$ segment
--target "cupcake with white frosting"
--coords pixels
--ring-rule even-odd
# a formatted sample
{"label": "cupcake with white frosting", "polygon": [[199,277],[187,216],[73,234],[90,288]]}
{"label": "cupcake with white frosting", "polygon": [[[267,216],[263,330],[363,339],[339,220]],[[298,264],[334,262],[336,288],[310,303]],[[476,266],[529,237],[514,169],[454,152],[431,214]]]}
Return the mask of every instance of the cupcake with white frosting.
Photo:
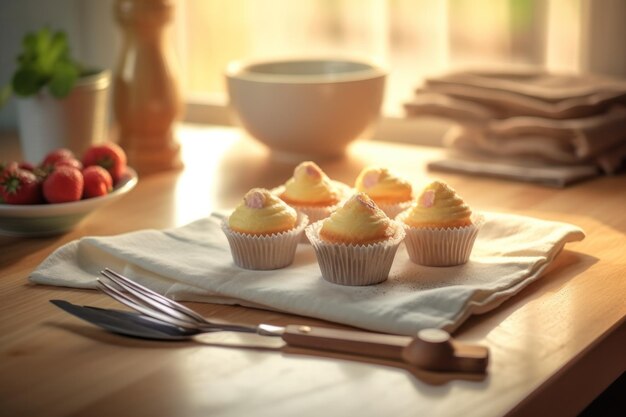
{"label": "cupcake with white frosting", "polygon": [[404,229],[401,225],[387,217],[365,193],[358,193],[353,196],[340,208],[325,219],[312,224],[305,229],[305,233],[314,248],[323,278],[327,281],[338,284],[355,286],[376,284],[386,280],[398,247],[405,235]]}
{"label": "cupcake with white frosting", "polygon": [[429,266],[452,266],[466,263],[469,259],[475,240],[482,222],[482,217],[474,214],[470,208],[454,190],[444,182],[434,181],[425,187],[411,207],[398,215],[396,219],[404,225],[406,232],[405,244],[410,258],[414,263]]}
{"label": "cupcake with white frosting", "polygon": [[392,170],[384,167],[369,166],[363,169],[360,173],[355,182],[355,189],[359,192],[363,192],[367,194],[387,216],[393,219],[398,214],[406,209],[411,205],[413,196],[413,188],[410,182]]}
{"label": "cupcake with white frosting", "polygon": [[304,229],[308,224],[307,216],[298,212],[266,189],[256,188],[249,191],[233,212],[222,224],[222,229],[228,239],[233,259],[236,265],[246,269],[257,269],[262,270],[282,268],[292,263],[297,245],[301,238]]}
{"label": "cupcake with white frosting", "polygon": [[286,181],[285,184],[273,190],[273,192],[289,205],[299,211],[307,215],[311,223],[327,217],[351,194],[351,188],[340,182],[332,180],[326,175],[318,165],[311,161],[306,161],[298,165],[294,170],[293,176]]}

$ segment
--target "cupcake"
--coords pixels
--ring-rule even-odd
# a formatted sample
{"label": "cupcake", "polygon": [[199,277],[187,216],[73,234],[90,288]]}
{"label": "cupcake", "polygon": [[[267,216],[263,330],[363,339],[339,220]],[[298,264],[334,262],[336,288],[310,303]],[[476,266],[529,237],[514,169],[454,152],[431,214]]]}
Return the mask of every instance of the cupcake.
{"label": "cupcake", "polygon": [[340,208],[325,219],[312,224],[305,229],[305,233],[314,248],[323,279],[336,284],[355,286],[376,284],[386,280],[398,247],[405,235],[404,229],[401,225],[387,217],[365,193],[358,193],[353,196]]}
{"label": "cupcake", "polygon": [[227,238],[235,264],[246,269],[265,270],[281,268],[292,264],[297,245],[308,222],[306,215],[300,214],[266,189],[256,188],[249,191],[244,197],[242,202],[222,224],[222,229]]}
{"label": "cupcake", "polygon": [[427,266],[451,266],[467,263],[482,220],[479,216],[473,216],[469,207],[455,191],[445,183],[438,181],[434,181],[425,187],[411,207],[398,215],[396,219],[404,225],[406,232],[405,244],[410,258],[414,263]]}
{"label": "cupcake", "polygon": [[409,207],[412,201],[412,186],[410,182],[402,178],[392,171],[387,168],[375,167],[367,167],[360,172],[355,182],[355,189],[359,192],[365,192],[378,206],[382,210],[391,218],[395,218],[395,216]]}
{"label": "cupcake", "polygon": [[320,220],[329,216],[351,192],[350,187],[339,182],[331,180],[314,162],[307,161],[298,165],[295,169],[292,177],[282,186],[275,189],[274,191],[281,199],[294,208],[307,215],[311,223]]}

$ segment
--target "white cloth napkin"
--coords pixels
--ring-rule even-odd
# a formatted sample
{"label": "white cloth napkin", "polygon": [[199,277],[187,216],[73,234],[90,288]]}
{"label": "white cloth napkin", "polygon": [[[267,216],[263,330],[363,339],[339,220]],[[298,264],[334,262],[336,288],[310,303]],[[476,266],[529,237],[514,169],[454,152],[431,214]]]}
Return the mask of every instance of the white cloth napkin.
{"label": "white cloth napkin", "polygon": [[233,264],[227,242],[220,229],[220,219],[210,216],[180,228],[161,231],[149,230],[108,237],[86,237],[59,248],[34,270],[30,277],[33,283],[84,288],[94,288],[99,269],[110,267],[159,292],[178,300],[210,302],[258,307],[318,318],[380,332],[413,335],[420,329],[434,327],[454,331],[468,316],[492,310],[540,276],[566,243],[584,239],[584,231],[573,225],[505,214],[484,213],[485,222],[478,235],[470,261],[464,265],[444,268],[424,267],[411,263],[403,245],[399,247],[388,281],[378,285],[365,287],[346,287],[323,281],[312,246],[300,243],[293,264],[285,269],[270,271],[252,271],[240,269]]}

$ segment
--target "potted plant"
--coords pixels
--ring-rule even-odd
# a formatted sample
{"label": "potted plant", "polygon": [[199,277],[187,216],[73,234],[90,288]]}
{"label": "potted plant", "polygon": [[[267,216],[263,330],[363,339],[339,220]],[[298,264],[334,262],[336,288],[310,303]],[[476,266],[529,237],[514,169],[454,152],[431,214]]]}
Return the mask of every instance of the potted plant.
{"label": "potted plant", "polygon": [[38,162],[51,150],[59,148],[67,148],[80,155],[92,144],[104,140],[107,133],[108,117],[108,94],[110,83],[110,72],[105,70],[88,70],[72,58],[66,34],[62,31],[53,32],[46,27],[37,31],[26,34],[22,42],[22,51],[17,58],[17,66],[9,86],[5,88],[3,102],[13,93],[17,98],[18,125],[23,156],[26,161]]}

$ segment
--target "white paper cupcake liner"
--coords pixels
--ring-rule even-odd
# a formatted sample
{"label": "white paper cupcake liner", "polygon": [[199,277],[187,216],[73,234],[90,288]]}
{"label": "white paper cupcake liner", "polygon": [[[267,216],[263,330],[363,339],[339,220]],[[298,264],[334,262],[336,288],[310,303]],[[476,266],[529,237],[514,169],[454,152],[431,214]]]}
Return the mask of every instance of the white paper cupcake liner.
{"label": "white paper cupcake liner", "polygon": [[405,224],[402,220],[402,214],[397,218],[403,226],[406,232],[405,243],[406,249],[411,261],[419,265],[440,267],[460,265],[468,262],[477,235],[484,220],[482,216],[472,216],[473,224],[464,227],[450,228],[412,227]]}
{"label": "white paper cupcake liner", "polygon": [[403,227],[395,221],[395,235],[387,241],[363,245],[338,244],[323,241],[318,235],[323,222],[319,221],[308,226],[305,232],[315,251],[319,266],[324,280],[337,284],[349,286],[360,286],[378,284],[387,279],[398,247],[405,235]]}
{"label": "white paper cupcake liner", "polygon": [[266,270],[279,269],[290,265],[293,261],[296,249],[305,228],[308,224],[308,217],[300,212],[298,215],[298,221],[295,228],[284,232],[267,235],[252,235],[233,231],[228,224],[228,218],[223,220],[221,226],[228,240],[234,263],[241,268],[255,270]]}

